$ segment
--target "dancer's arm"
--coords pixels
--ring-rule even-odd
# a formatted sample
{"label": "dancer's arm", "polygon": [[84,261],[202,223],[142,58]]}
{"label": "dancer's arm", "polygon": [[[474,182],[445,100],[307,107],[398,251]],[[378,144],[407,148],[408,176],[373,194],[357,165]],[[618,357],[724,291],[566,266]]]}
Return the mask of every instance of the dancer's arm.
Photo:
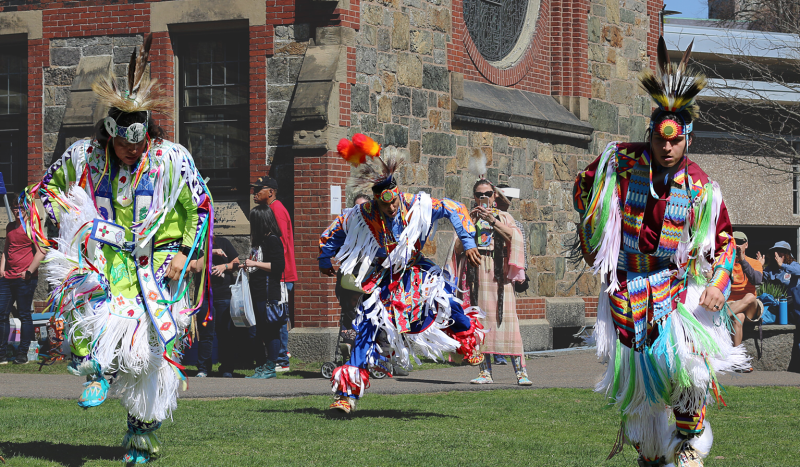
{"label": "dancer's arm", "polygon": [[437,221],[443,217],[447,217],[453,227],[463,246],[467,258],[472,264],[476,266],[480,264],[480,255],[477,249],[474,238],[476,231],[475,225],[470,217],[466,207],[462,204],[447,198],[440,199],[432,199],[432,223]]}

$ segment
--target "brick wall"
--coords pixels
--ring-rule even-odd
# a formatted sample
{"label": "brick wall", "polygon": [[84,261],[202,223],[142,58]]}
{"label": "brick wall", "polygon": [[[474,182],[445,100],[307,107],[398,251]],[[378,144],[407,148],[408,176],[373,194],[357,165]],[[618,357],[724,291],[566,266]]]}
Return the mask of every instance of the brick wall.
{"label": "brick wall", "polygon": [[349,166],[340,158],[329,151],[320,156],[303,156],[295,158],[294,191],[294,226],[296,261],[300,280],[295,289],[295,327],[332,327],[338,325],[340,310],[334,291],[335,281],[320,274],[317,263],[319,235],[327,228],[333,217],[328,214],[330,185],[344,186],[350,173]]}

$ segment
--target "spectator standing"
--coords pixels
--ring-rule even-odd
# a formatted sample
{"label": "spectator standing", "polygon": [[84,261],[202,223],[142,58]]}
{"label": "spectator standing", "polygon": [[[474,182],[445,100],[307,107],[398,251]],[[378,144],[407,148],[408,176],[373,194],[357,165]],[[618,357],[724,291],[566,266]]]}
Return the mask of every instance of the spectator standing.
{"label": "spectator standing", "polygon": [[[209,308],[209,298],[206,294],[201,310],[197,315],[198,319],[199,350],[196,377],[206,377],[211,373],[212,365],[213,341],[216,336],[218,344],[219,370],[223,377],[229,378],[233,376],[235,365],[237,343],[234,336],[237,330],[230,319],[230,306],[231,294],[230,287],[234,282],[234,277],[240,266],[238,253],[228,239],[214,235],[212,239],[212,255],[211,284],[213,296],[213,301]],[[196,266],[203,267],[200,261],[192,261],[193,272],[200,272]]]}
{"label": "spectator standing", "polygon": [[[736,243],[737,253],[732,275],[731,292],[728,301],[730,315],[734,317],[733,324],[734,329],[733,340],[733,345],[737,346],[741,344],[743,337],[743,325],[745,320],[756,321],[760,319],[763,312],[763,305],[756,297],[756,287],[761,284],[763,275],[763,268],[761,263],[757,260],[746,256],[746,250],[748,246],[748,238],[743,232],[735,231],[733,236]],[[750,372],[751,370],[739,370],[743,372]]]}
{"label": "spectator standing", "polygon": [[[511,198],[514,197],[508,194],[505,189],[510,187],[506,184],[498,184],[496,187],[497,189],[495,201],[498,211],[507,212],[511,205]],[[523,252],[525,252],[525,248],[527,244],[524,226],[520,221],[514,219],[515,223],[521,234],[523,248]],[[497,355],[493,355],[494,364],[501,365],[508,365],[504,355]],[[523,253],[523,257],[524,269],[527,270],[527,256]]]}
{"label": "spectator standing", "polygon": [[254,375],[248,378],[268,379],[276,377],[276,362],[278,358],[281,344],[280,333],[281,326],[286,320],[286,307],[281,304],[285,288],[281,286],[281,278],[284,272],[285,264],[283,245],[281,241],[281,232],[273,212],[267,204],[254,207],[250,214],[252,253],[244,263],[250,273],[249,280],[250,290],[256,321],[256,337],[252,341],[252,353],[256,360],[257,367]]}
{"label": "spectator standing", "polygon": [[[480,350],[485,354],[510,355],[519,386],[533,384],[528,378],[524,357],[522,341],[516,309],[516,302],[512,282],[524,280],[524,253],[521,233],[514,219],[509,213],[498,210],[495,203],[497,190],[488,180],[478,179],[473,188],[475,204],[470,213],[476,227],[475,241],[481,256],[480,266],[476,267],[467,264],[466,279],[469,290],[469,300],[471,305],[480,307],[486,314],[485,324],[486,334]],[[491,361],[487,358],[481,363],[479,376],[470,382],[477,384],[493,383]]]}
{"label": "spectator standing", "polygon": [[[27,212],[19,207],[19,202],[15,196],[9,196],[16,219],[8,223],[6,227],[6,239],[3,251],[0,257],[0,364],[5,364],[11,361],[16,364],[24,364],[28,362],[27,355],[30,344],[34,337],[34,330],[31,312],[31,307],[34,293],[38,283],[38,267],[45,254],[28,236],[24,230],[23,223],[27,223]],[[15,358],[7,359],[6,354],[7,338],[10,331],[10,317],[11,305],[16,301],[18,318],[21,322],[20,344]]]}
{"label": "spectator standing", "polygon": [[771,248],[767,257],[757,254],[757,259],[762,265],[766,265],[763,274],[763,281],[780,284],[786,287],[788,298],[788,313],[790,321],[796,326],[790,362],[789,371],[800,372],[800,265],[792,255],[789,243],[784,241],[779,241]]}
{"label": "spectator standing", "polygon": [[[252,184],[255,204],[268,205],[272,210],[279,228],[283,235],[280,236],[284,251],[285,269],[282,279],[288,292],[292,293],[294,283],[297,279],[293,237],[293,230],[290,216],[283,204],[277,199],[278,185],[276,180],[267,176],[259,178]],[[276,367],[276,372],[284,372],[290,370],[288,346],[288,328],[285,322],[280,330],[281,336],[281,348]],[[285,304],[290,321],[292,318],[292,307],[289,302]]]}

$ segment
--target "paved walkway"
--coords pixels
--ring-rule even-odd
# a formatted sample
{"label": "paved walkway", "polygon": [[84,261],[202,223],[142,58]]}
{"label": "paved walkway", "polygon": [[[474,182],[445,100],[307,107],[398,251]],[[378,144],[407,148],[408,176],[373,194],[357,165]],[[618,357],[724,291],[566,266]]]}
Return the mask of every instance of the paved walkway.
{"label": "paved walkway", "polygon": [[[369,393],[390,394],[432,393],[450,391],[470,391],[500,389],[530,389],[517,386],[512,366],[493,366],[495,383],[490,385],[479,385],[469,384],[469,380],[477,376],[478,368],[465,366],[429,370],[413,371],[406,377],[376,379],[372,378]],[[189,378],[189,390],[180,394],[181,398],[277,397],[293,397],[309,395],[331,395],[330,383],[318,374],[307,373],[308,378],[262,380],[210,378]],[[534,384],[531,388],[593,388],[605,368],[597,362],[593,350],[574,351],[539,354],[529,359],[527,365],[530,378]],[[80,378],[67,375],[10,374],[0,374],[0,397],[75,399],[82,390]],[[720,381],[724,386],[800,386],[800,373],[756,371],[749,374],[732,374],[721,376]]]}

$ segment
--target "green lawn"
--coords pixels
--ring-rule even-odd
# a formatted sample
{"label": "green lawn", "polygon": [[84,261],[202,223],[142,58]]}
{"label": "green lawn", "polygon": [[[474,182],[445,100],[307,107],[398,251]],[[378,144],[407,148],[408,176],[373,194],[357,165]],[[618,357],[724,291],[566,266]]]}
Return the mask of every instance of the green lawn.
{"label": "green lawn", "polygon": [[[618,427],[616,414],[603,408],[602,397],[588,390],[549,389],[545,390],[506,390],[389,396],[370,394],[359,404],[359,411],[347,418],[330,417],[325,409],[330,402],[330,397],[308,397],[284,399],[181,400],[173,421],[166,421],[159,432],[165,449],[153,466],[310,466],[635,466],[635,453],[630,447],[611,461],[606,461]],[[93,466],[120,465],[123,450],[117,446],[125,432],[125,411],[115,400],[85,412],[72,401],[15,399],[0,399],[0,452],[8,466]],[[800,423],[800,388],[728,388],[725,393],[729,407],[707,411],[717,439],[706,466],[800,466]]]}

